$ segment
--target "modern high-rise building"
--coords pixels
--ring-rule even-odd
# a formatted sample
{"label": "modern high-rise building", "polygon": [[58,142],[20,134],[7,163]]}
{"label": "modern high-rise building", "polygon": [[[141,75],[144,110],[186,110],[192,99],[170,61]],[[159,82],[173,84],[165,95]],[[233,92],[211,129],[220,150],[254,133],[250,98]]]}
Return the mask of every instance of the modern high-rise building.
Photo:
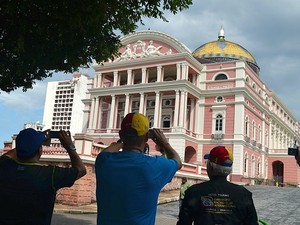
{"label": "modern high-rise building", "polygon": [[44,125],[42,124],[38,121],[35,123],[25,123],[24,125],[24,129],[31,128],[32,128],[38,131],[43,131],[44,129]]}
{"label": "modern high-rise building", "polygon": [[78,133],[82,133],[83,121],[83,116],[84,114],[83,109],[84,105],[82,101],[86,96],[88,79],[88,76],[80,74],[74,74],[72,80],[57,81],[49,82],[47,86],[46,98],[45,103],[43,120],[44,130],[48,129],[55,130],[70,130],[72,134]]}

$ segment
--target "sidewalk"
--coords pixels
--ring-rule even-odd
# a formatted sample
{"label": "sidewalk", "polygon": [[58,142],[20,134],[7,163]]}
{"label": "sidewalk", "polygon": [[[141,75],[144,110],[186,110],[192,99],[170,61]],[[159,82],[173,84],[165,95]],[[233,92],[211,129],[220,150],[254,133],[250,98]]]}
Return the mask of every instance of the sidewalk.
{"label": "sidewalk", "polygon": [[[59,204],[55,204],[54,208],[54,212],[59,213],[65,213],[82,214],[86,214],[97,213],[97,205],[96,203],[92,203],[92,204],[81,206],[71,206]],[[171,202],[179,200],[178,199],[179,193],[179,189],[176,190],[166,191],[161,192],[158,199],[158,204],[162,204]]]}

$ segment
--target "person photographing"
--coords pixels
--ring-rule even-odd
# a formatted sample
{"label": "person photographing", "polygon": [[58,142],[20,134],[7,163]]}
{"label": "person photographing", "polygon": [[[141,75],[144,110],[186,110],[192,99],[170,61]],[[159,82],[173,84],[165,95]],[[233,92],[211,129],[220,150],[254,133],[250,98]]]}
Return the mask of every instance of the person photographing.
{"label": "person photographing", "polygon": [[181,169],[182,163],[178,154],[172,147],[163,133],[158,129],[152,129],[152,139],[160,148],[164,150],[166,157],[158,156],[151,156],[144,154],[149,136],[149,121],[145,115],[138,113],[128,113],[122,121],[121,126],[121,130],[119,131],[120,141],[106,148],[98,155],[95,163],[96,181],[96,192],[98,212],[97,221],[97,225],[133,225],[154,225],[157,207],[158,196],[161,190],[167,183],[171,181],[177,170]]}
{"label": "person photographing", "polygon": [[71,167],[61,167],[53,165],[41,165],[40,160],[43,151],[42,147],[48,138],[46,133],[37,131],[31,128],[20,131],[16,138],[16,147],[11,154],[7,154],[0,157],[0,225],[50,225],[53,212],[54,204],[57,190],[64,187],[71,187],[75,181],[86,174],[86,169],[82,161],[78,155],[72,142],[70,132],[64,131],[59,131],[59,139],[62,145],[66,150],[70,158],[71,163]]}

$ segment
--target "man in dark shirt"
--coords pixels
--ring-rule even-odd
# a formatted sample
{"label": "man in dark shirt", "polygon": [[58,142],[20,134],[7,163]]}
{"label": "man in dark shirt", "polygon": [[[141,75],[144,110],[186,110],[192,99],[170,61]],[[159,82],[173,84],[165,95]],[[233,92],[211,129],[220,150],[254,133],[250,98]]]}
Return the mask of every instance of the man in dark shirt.
{"label": "man in dark shirt", "polygon": [[191,186],[185,193],[185,197],[180,211],[178,225],[192,225],[194,221],[194,225],[258,225],[258,220],[257,215],[252,198],[252,193],[242,186],[237,185],[227,181],[226,177],[230,174],[233,161],[233,156],[231,151],[227,147],[221,146],[217,146],[210,151],[210,154],[205,155],[205,159],[207,159],[207,172],[210,179],[209,181]]}
{"label": "man in dark shirt", "polygon": [[86,174],[86,169],[76,151],[75,147],[72,142],[70,132],[60,131],[59,138],[62,144],[69,154],[72,166],[69,168],[64,168],[50,165],[48,166],[40,164],[40,158],[42,154],[42,146],[46,139],[45,133],[37,131],[31,128],[20,131],[16,139],[16,148],[14,154],[8,154],[0,157],[0,225],[50,225],[53,212],[55,198],[57,190],[63,187],[71,187],[75,181]]}

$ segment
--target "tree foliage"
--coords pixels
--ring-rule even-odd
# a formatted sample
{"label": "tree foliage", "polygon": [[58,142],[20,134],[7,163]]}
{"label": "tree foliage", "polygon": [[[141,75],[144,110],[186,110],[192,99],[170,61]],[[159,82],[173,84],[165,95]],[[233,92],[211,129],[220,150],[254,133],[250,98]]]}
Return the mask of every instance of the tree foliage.
{"label": "tree foliage", "polygon": [[165,21],[164,13],[166,10],[175,14],[179,11],[186,9],[192,4],[192,0],[75,0],[71,1],[67,0],[55,0],[51,1],[41,0],[2,0],[0,7],[0,57],[1,61],[0,70],[0,90],[9,92],[21,86],[24,91],[32,86],[35,80],[41,80],[52,75],[52,72],[62,71],[66,72],[74,72],[81,66],[88,65],[93,59],[100,62],[116,54],[120,44],[118,33],[127,34],[134,31],[138,22],[142,22],[143,17],[148,17],[159,18]]}

